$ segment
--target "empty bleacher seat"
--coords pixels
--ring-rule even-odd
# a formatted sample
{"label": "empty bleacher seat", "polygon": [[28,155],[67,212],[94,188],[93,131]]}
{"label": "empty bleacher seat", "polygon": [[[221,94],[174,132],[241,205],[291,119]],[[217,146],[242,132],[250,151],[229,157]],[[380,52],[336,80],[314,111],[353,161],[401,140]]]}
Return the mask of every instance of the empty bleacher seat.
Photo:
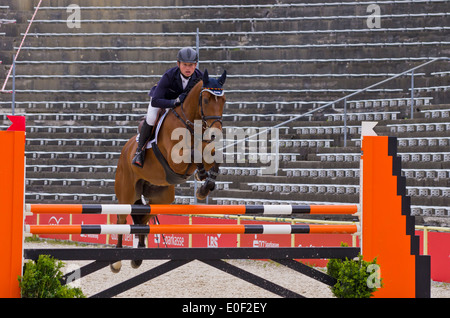
{"label": "empty bleacher seat", "polygon": [[422,137],[398,138],[398,142],[399,146],[445,146],[449,145],[450,137],[441,137],[435,136],[437,137]]}
{"label": "empty bleacher seat", "polygon": [[407,132],[413,132],[436,131],[445,131],[450,130],[450,122],[434,122],[414,123],[410,123],[407,122],[403,123],[389,124],[386,126],[390,128],[390,132],[394,133]]}
{"label": "empty bleacher seat", "polygon": [[271,183],[254,182],[248,184],[252,189],[253,191],[266,192],[294,193],[306,193],[339,194],[350,194],[359,193],[359,185],[351,185],[329,184],[295,184],[285,183],[281,184]]}
{"label": "empty bleacher seat", "polygon": [[426,110],[422,110],[421,112],[425,114],[425,118],[446,118],[450,117],[450,109],[430,109]]}
{"label": "empty bleacher seat", "polygon": [[[347,102],[350,108],[357,108],[355,109],[366,108],[387,107],[400,106],[398,107],[410,105],[412,99],[408,98],[387,98],[385,99],[377,99],[355,100],[349,101]],[[416,106],[429,105],[433,98],[431,97],[415,97],[414,102]]]}
{"label": "empty bleacher seat", "polygon": [[258,176],[262,175],[262,171],[264,169],[260,167],[238,167],[220,166],[220,174],[226,175],[245,176]]}
{"label": "empty bleacher seat", "polygon": [[317,177],[324,178],[340,178],[344,177],[349,178],[359,178],[360,173],[360,169],[342,168],[284,168],[283,167],[282,171],[286,172],[287,177],[302,177],[319,178]]}
{"label": "empty bleacher seat", "polygon": [[68,152],[64,151],[60,152],[54,151],[26,151],[25,154],[27,157],[35,159],[113,159],[117,160],[120,156],[120,152],[86,152],[76,151]]}
{"label": "empty bleacher seat", "polygon": [[[316,134],[320,135],[321,134],[343,134],[345,129],[344,130],[344,126],[338,125],[340,126],[310,126],[294,127],[298,134]],[[347,128],[348,133],[353,134],[360,134],[361,127],[359,126],[352,125],[348,125]]]}
{"label": "empty bleacher seat", "polygon": [[321,161],[336,162],[346,162],[359,161],[362,154],[358,153],[317,153],[317,156],[319,156]]}
{"label": "empty bleacher seat", "polygon": [[[354,121],[362,121],[385,120],[395,120],[400,112],[396,111],[398,112],[366,112],[352,113],[348,113],[346,114],[347,120]],[[342,113],[337,113],[339,114],[326,114],[324,115],[333,121],[339,121],[344,120],[344,116],[346,116]]]}

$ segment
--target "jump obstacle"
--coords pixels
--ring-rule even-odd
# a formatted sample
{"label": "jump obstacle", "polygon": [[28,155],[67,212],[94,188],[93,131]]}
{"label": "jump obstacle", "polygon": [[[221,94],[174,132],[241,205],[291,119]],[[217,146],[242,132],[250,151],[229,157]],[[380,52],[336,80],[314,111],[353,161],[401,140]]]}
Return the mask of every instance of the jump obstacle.
{"label": "jump obstacle", "polygon": [[[93,297],[110,297],[194,260],[198,260],[285,297],[301,297],[298,294],[226,263],[221,259],[271,259],[283,265],[301,272],[329,285],[336,283],[332,278],[297,261],[302,258],[352,258],[361,253],[364,259],[370,261],[376,257],[381,270],[382,287],[375,292],[375,297],[430,297],[430,256],[419,255],[419,239],[414,234],[414,219],[410,214],[410,202],[405,189],[405,178],[401,176],[401,160],[396,155],[397,138],[378,136],[372,131],[374,123],[363,124],[360,189],[360,204],[344,206],[224,206],[197,205],[193,206],[180,205],[139,207],[130,205],[45,205],[24,203],[25,158],[24,153],[25,129],[17,131],[10,130],[0,132],[0,143],[5,152],[0,161],[0,171],[3,181],[0,185],[0,198],[3,203],[3,220],[0,224],[0,233],[3,243],[3,252],[9,261],[0,262],[0,297],[21,297],[17,277],[22,274],[23,259],[37,259],[40,254],[51,255],[61,260],[97,260],[81,269],[84,275],[104,267],[117,260],[133,259],[168,259],[168,262],[97,294]],[[67,232],[104,234],[109,233],[242,233],[281,233],[285,234],[361,232],[360,248],[333,247],[313,248],[294,247],[290,248],[156,248],[119,249],[115,248],[97,249],[23,249],[24,232],[35,233],[49,233]],[[158,225],[142,226],[128,225],[122,226],[110,225],[41,226],[24,225],[25,211],[35,213],[107,214],[294,214],[298,213],[321,214],[358,214],[361,225],[340,226],[328,225]]]}
{"label": "jump obstacle", "polygon": [[176,214],[180,215],[187,214],[223,214],[226,209],[226,214],[231,215],[259,214],[266,215],[280,215],[303,214],[354,214],[358,212],[358,205],[307,205],[303,206],[297,205],[258,205],[254,206],[246,205],[229,205],[225,206],[211,205],[148,205],[144,206],[140,205],[112,204],[72,204],[68,205],[60,204],[26,204],[25,209],[26,212],[40,214],[53,214],[57,213],[72,214],[100,214],[143,215]]}
{"label": "jump obstacle", "polygon": [[[201,205],[150,205],[144,206],[140,205],[110,204],[99,205],[93,204],[66,205],[62,204],[26,204],[25,211],[29,213],[46,214],[80,214],[153,215],[175,214],[180,215],[190,215],[194,214],[205,215],[224,213],[228,215],[243,215],[248,214],[259,215],[331,214],[354,214],[358,212],[358,205],[310,205],[306,206],[292,205],[235,205],[223,206]],[[224,225],[186,225],[181,225],[48,225],[25,225],[25,232],[33,234],[320,234],[351,234],[359,231],[359,225]]]}
{"label": "jump obstacle", "polygon": [[355,225],[275,225],[271,224],[267,225],[234,225],[212,224],[202,224],[190,225],[182,224],[180,225],[25,225],[25,232],[35,234],[137,234],[232,234],[352,234],[358,232],[359,226]]}

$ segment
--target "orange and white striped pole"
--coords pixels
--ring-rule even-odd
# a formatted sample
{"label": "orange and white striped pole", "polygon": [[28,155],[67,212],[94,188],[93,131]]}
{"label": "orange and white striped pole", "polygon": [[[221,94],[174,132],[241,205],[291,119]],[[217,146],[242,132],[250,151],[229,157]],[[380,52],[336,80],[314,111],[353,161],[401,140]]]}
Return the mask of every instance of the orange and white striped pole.
{"label": "orange and white striped pole", "polygon": [[247,214],[258,215],[283,215],[306,214],[356,214],[359,210],[358,205],[224,205],[144,205],[106,204],[26,204],[26,212],[41,214],[111,214],[134,215],[140,215],[177,214],[181,215],[188,214],[197,214],[201,215],[214,214],[243,215]]}
{"label": "orange and white striped pole", "polygon": [[323,225],[297,224],[293,225],[289,224],[256,224],[237,225],[215,224],[194,224],[190,225],[184,224],[169,224],[167,225],[25,225],[25,232],[33,234],[130,234],[230,234],[352,234],[359,231],[359,225],[355,224],[347,225]]}

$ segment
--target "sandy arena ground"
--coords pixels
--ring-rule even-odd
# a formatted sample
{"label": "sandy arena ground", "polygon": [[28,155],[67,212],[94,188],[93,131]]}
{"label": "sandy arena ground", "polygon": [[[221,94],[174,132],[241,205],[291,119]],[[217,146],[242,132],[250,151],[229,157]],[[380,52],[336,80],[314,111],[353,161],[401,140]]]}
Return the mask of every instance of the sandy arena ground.
{"label": "sandy arena ground", "polygon": [[[278,296],[203,263],[198,261],[194,261],[140,285],[117,296],[121,298],[274,298]],[[249,260],[228,260],[229,263],[239,267],[309,298],[333,298],[330,288],[326,285],[274,262]],[[80,280],[75,285],[81,288],[84,294],[89,297],[105,289],[146,271],[166,261],[144,261],[139,269],[133,269],[128,261],[123,261],[120,273],[114,275],[108,267],[91,274]],[[431,298],[450,298],[450,284],[431,282]],[[58,248],[71,247],[68,245],[55,244],[44,242],[26,243],[24,248]],[[79,262],[66,262],[66,268],[71,270],[88,263],[79,261]]]}

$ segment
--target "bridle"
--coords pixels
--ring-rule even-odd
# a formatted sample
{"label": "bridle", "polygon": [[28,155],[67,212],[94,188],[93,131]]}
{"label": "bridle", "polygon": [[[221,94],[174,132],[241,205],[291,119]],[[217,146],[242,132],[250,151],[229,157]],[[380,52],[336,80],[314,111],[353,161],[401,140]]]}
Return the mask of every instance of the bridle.
{"label": "bridle", "polygon": [[[213,126],[216,122],[220,123],[220,129],[222,130],[222,116],[206,116],[204,112],[202,95],[206,91],[215,96],[217,101],[217,96],[223,96],[224,92],[223,88],[206,87],[202,86],[199,95],[198,107],[200,108],[200,112],[202,123],[202,133]],[[198,180],[206,180],[205,184],[200,188],[203,189],[207,184],[209,191],[214,190],[215,180],[219,174],[219,168],[217,163],[207,172],[203,163],[197,163],[197,170],[196,179],[198,176]],[[188,119],[184,111],[182,102],[180,106],[182,117],[175,111],[175,107],[171,109],[172,113],[182,122],[189,131],[192,138],[195,138],[195,124]],[[195,160],[195,149],[191,148],[191,156],[194,160],[190,162],[183,177],[185,178],[191,166]],[[215,141],[215,134],[212,134],[210,140],[205,142],[209,144]],[[225,79],[225,74],[224,72],[222,83],[219,83],[221,87]],[[208,120],[213,120],[209,126],[208,124]]]}
{"label": "bridle", "polygon": [[[204,91],[206,91],[216,96],[223,96],[224,93],[223,88],[210,88],[202,87],[200,92],[199,97],[198,107],[200,107],[200,112],[202,123],[202,129],[206,129],[210,128],[217,122],[219,122],[222,128],[222,116],[206,116],[204,112],[203,105],[202,95]],[[190,131],[191,135],[194,135],[194,123],[188,119],[184,111],[183,106],[183,102],[180,106],[181,113],[184,118],[183,118],[175,111],[175,107],[171,109],[172,113],[186,126],[186,128]],[[208,120],[214,120],[209,126],[208,124]],[[212,142],[213,140],[208,141]]]}
{"label": "bridle", "polygon": [[[212,94],[217,97],[218,96],[223,96],[224,92],[223,88],[208,88],[202,87],[199,97],[199,105],[201,112],[201,118],[203,123],[203,127],[206,129],[210,128],[217,122],[219,122],[222,128],[222,116],[205,116],[203,108],[203,104],[202,95],[204,91],[206,91]],[[207,120],[214,120],[209,126]]]}

